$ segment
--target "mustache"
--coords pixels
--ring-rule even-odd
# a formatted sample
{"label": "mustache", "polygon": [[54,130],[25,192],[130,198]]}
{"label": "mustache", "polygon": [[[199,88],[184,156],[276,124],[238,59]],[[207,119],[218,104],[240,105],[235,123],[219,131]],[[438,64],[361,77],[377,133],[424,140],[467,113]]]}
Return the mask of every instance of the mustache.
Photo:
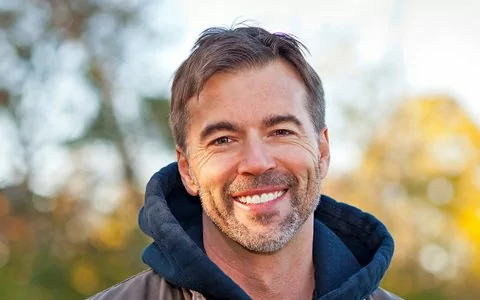
{"label": "mustache", "polygon": [[271,186],[284,186],[290,188],[296,186],[298,183],[298,181],[292,174],[275,171],[271,171],[257,176],[241,176],[236,179],[231,183],[226,186],[225,191],[227,195],[238,193],[247,190],[261,188]]}

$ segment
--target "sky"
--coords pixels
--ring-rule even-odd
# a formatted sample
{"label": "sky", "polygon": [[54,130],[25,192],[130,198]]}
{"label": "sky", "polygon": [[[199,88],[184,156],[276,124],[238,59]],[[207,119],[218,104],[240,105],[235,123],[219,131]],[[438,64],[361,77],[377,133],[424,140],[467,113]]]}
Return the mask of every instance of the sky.
{"label": "sky", "polygon": [[[334,152],[331,168],[341,172],[351,170],[360,162],[362,149],[358,142],[345,135],[337,104],[342,99],[368,107],[368,95],[358,98],[358,89],[351,85],[352,77],[354,84],[362,76],[371,77],[387,90],[382,101],[395,103],[400,98],[434,94],[448,95],[455,98],[480,128],[480,91],[477,84],[480,75],[480,1],[474,0],[419,0],[340,0],[336,1],[316,0],[252,0],[232,1],[210,0],[180,0],[169,4],[180,16],[173,21],[181,25],[183,33],[177,44],[168,53],[168,66],[173,71],[188,55],[195,39],[203,29],[212,26],[229,26],[237,20],[251,20],[271,31],[282,31],[295,34],[312,52],[308,59],[324,81],[327,105],[327,122],[331,133],[341,137],[330,142]],[[388,63],[395,69],[393,77],[386,81],[376,80],[372,71]],[[350,43],[354,53],[345,52],[341,44]]]}
{"label": "sky", "polygon": [[[446,94],[454,97],[480,127],[480,92],[476,85],[480,74],[480,1],[476,0],[419,0],[339,0],[335,1],[317,0],[252,0],[232,1],[210,0],[161,0],[145,9],[145,21],[162,32],[167,28],[171,29],[167,42],[158,46],[150,41],[151,47],[136,46],[132,35],[131,52],[136,53],[140,49],[151,49],[141,55],[131,55],[131,59],[125,68],[125,86],[132,83],[145,93],[168,93],[174,71],[188,55],[195,40],[203,29],[213,26],[229,26],[236,21],[249,20],[272,31],[280,31],[295,34],[309,49],[311,54],[307,58],[322,78],[326,94],[327,115],[332,153],[330,172],[348,172],[359,164],[365,144],[354,138],[355,131],[345,127],[345,117],[340,112],[341,104],[354,105],[374,114],[382,116],[382,111],[376,112],[380,106],[389,107],[406,97],[428,94]],[[72,126],[66,125],[81,123],[73,120],[86,117],[80,114],[92,115],[96,107],[87,105],[86,100],[97,103],[84,86],[61,72],[61,80],[52,82],[59,103],[64,102],[59,109],[71,102],[77,105],[70,114],[53,119],[49,130],[55,129],[59,135],[72,134]],[[158,141],[148,141],[139,151],[137,166],[142,179],[145,183],[155,170],[175,159],[173,151],[168,152]],[[61,169],[68,171],[69,158],[62,147],[46,147],[36,161],[48,161],[44,157],[55,156],[57,160],[48,167],[41,167],[42,172],[37,178],[49,179]],[[121,90],[119,102],[124,109],[118,111],[125,118],[138,118],[138,107],[134,90]],[[67,69],[82,62],[82,52],[71,44],[66,51],[59,51],[59,61],[69,62]],[[383,91],[378,103],[372,102],[365,86],[369,81]],[[5,164],[0,164],[0,184],[16,180]],[[11,156],[19,146],[11,143],[10,147],[0,147],[0,160]],[[0,118],[0,136],[12,136],[4,118]],[[54,185],[39,182],[36,186],[53,191],[58,184],[53,178]],[[42,100],[34,92],[31,101],[49,101],[48,97]],[[385,75],[384,67],[394,73]],[[21,167],[21,160],[12,163]],[[112,157],[107,150],[105,157]],[[42,194],[53,193],[46,190]],[[60,173],[65,177],[69,174]]]}
{"label": "sky", "polygon": [[[480,75],[480,1],[474,0],[436,0],[341,0],[335,1],[313,0],[251,0],[233,1],[211,0],[179,0],[177,5],[185,33],[174,51],[175,55],[171,58],[174,65],[186,57],[195,39],[202,30],[210,26],[221,25],[228,26],[236,20],[251,19],[270,30],[291,32],[297,36],[311,49],[317,49],[325,42],[318,33],[327,28],[334,28],[351,30],[356,39],[359,55],[360,63],[374,63],[380,61],[392,45],[402,52],[400,56],[404,71],[405,88],[409,94],[438,93],[448,93],[459,101],[476,120],[480,119],[480,92],[476,85]],[[321,53],[312,52],[312,59],[320,59]]]}

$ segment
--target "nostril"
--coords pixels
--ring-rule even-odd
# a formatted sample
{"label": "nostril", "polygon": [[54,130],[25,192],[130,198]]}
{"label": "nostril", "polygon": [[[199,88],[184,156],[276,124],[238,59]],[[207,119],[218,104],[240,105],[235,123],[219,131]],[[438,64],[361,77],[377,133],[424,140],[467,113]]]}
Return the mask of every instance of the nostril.
{"label": "nostril", "polygon": [[275,167],[275,161],[271,157],[264,155],[259,155],[257,156],[253,156],[245,157],[245,158],[240,165],[240,173],[247,173],[255,175],[261,174]]}

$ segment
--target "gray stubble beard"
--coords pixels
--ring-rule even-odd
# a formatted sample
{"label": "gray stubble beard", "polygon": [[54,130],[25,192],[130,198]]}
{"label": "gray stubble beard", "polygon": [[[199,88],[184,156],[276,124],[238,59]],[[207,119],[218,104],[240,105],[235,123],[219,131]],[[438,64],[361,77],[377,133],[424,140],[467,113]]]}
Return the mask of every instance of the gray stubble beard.
{"label": "gray stubble beard", "polygon": [[[291,240],[306,221],[314,212],[320,201],[320,188],[321,184],[320,173],[320,165],[318,164],[315,169],[315,178],[310,179],[312,185],[307,187],[305,198],[303,202],[295,195],[291,194],[292,211],[280,225],[280,229],[274,229],[266,234],[252,234],[247,226],[240,223],[235,219],[234,215],[229,213],[232,209],[232,204],[227,204],[227,210],[219,209],[214,200],[213,194],[209,191],[204,191],[198,183],[197,179],[194,177],[200,192],[200,199],[202,203],[203,210],[208,217],[223,234],[228,238],[234,241],[246,249],[254,253],[261,254],[271,254],[276,252],[283,248]],[[275,216],[263,216],[256,221],[261,223],[268,224],[268,220]],[[217,212],[216,216],[211,213],[211,209]],[[289,190],[299,185],[297,184],[291,186]],[[205,200],[210,198],[210,204]],[[224,198],[229,196],[224,195]]]}

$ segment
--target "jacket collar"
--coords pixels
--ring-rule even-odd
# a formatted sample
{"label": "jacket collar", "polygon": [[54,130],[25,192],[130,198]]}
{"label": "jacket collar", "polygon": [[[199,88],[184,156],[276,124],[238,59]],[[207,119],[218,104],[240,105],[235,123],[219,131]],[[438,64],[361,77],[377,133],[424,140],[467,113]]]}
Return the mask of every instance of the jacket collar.
{"label": "jacket collar", "polygon": [[[176,163],[172,163],[153,175],[146,188],[145,203],[139,214],[139,225],[143,232],[154,239],[153,243],[146,248],[142,257],[145,263],[152,267],[156,272],[174,285],[197,291],[210,298],[221,299],[249,299],[248,295],[216,266],[206,255],[203,248],[201,221],[201,205],[198,198],[190,196],[183,187]],[[360,299],[369,295],[378,287],[383,276],[388,267],[393,254],[393,240],[384,225],[374,217],[351,206],[336,201],[326,196],[322,196],[319,205],[315,211],[314,250],[313,254],[316,272],[316,299],[352,298],[355,294]]]}

